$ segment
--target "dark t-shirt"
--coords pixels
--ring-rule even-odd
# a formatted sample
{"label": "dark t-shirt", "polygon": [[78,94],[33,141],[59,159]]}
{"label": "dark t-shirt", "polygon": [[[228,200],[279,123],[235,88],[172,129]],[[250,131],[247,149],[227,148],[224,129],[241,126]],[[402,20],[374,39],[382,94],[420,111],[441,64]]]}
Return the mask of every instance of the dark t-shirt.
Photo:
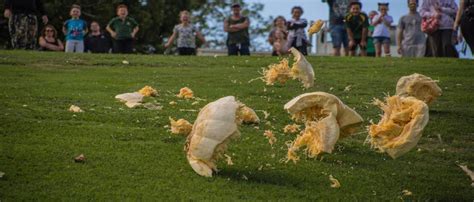
{"label": "dark t-shirt", "polygon": [[116,39],[118,40],[131,39],[132,37],[131,35],[133,31],[137,26],[138,28],[138,23],[134,20],[136,19],[127,16],[124,20],[122,20],[118,17],[113,18],[108,24],[111,28],[111,29],[117,33],[117,35]]}
{"label": "dark t-shirt", "polygon": [[[228,32],[228,36],[227,43],[228,45],[243,44],[249,45],[250,44],[249,33],[248,28],[244,29],[243,29],[236,32]],[[232,17],[229,17],[225,20],[227,21],[229,26],[231,25],[238,24],[245,22],[247,19],[247,17],[241,16],[241,18],[237,20],[233,20]]]}
{"label": "dark t-shirt", "polygon": [[84,42],[85,48],[85,52],[98,53],[109,53],[110,50],[112,46],[112,43],[109,37],[102,33],[100,35],[94,36],[91,34],[90,34],[86,37]]}
{"label": "dark t-shirt", "polygon": [[358,15],[353,15],[349,13],[350,14],[347,14],[344,21],[345,21],[345,27],[350,29],[353,33],[354,40],[355,39],[360,39],[362,38],[362,34],[363,28],[368,28],[369,26],[368,17],[365,13],[361,13]]}
{"label": "dark t-shirt", "polygon": [[45,12],[42,0],[5,0],[4,7],[6,9],[10,9],[13,13],[14,14],[18,13],[29,14],[39,14],[44,16]]}

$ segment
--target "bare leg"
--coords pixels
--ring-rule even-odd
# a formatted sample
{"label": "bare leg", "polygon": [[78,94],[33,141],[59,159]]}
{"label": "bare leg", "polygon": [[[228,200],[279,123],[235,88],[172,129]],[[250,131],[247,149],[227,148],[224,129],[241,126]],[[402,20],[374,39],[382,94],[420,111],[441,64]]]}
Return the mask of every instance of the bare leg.
{"label": "bare leg", "polygon": [[391,57],[390,48],[390,44],[389,43],[385,43],[383,44],[385,56],[387,57]]}
{"label": "bare leg", "polygon": [[333,48],[333,55],[336,56],[340,56],[341,54],[341,48],[340,47],[338,48]]}
{"label": "bare leg", "polygon": [[376,53],[376,57],[381,57],[382,49],[382,44],[380,43],[375,43]]}

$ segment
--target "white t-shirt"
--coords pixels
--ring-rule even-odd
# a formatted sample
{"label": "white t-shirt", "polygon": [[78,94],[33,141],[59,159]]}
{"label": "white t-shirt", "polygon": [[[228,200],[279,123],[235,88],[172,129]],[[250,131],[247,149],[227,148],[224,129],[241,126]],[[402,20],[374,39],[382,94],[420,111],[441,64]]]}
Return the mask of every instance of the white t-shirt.
{"label": "white t-shirt", "polygon": [[[389,37],[390,39],[390,34],[389,27],[386,26],[384,22],[377,24],[374,29],[373,35],[371,36],[376,37]],[[389,23],[389,24],[393,23],[393,19],[391,16],[387,15],[384,16],[384,21]],[[373,18],[373,22],[377,22],[380,19],[381,15],[379,14]]]}

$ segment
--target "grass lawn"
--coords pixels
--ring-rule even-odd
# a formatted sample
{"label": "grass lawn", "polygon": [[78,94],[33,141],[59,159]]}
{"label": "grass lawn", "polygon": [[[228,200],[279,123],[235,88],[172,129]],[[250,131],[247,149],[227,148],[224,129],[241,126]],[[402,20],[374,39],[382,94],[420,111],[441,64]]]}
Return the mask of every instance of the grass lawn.
{"label": "grass lawn", "polygon": [[[0,171],[6,173],[0,180],[0,201],[36,200],[111,200],[122,199],[167,200],[393,200],[406,199],[470,201],[474,200],[474,189],[469,178],[457,165],[464,164],[474,171],[474,61],[450,59],[397,59],[314,57],[307,58],[314,66],[316,78],[314,87],[304,90],[298,81],[290,81],[285,85],[265,86],[262,81],[247,82],[259,76],[260,69],[279,60],[274,57],[184,57],[127,55],[103,55],[0,51]],[[438,79],[444,95],[430,106],[430,120],[417,147],[405,155],[395,160],[364,145],[367,132],[338,141],[334,154],[325,154],[321,160],[304,158],[296,164],[281,162],[287,151],[285,142],[296,137],[282,133],[283,127],[292,122],[282,106],[292,98],[305,92],[322,91],[332,93],[358,112],[365,120],[363,125],[367,126],[371,120],[378,123],[380,110],[370,104],[372,99],[395,93],[395,85],[399,77],[417,72]],[[268,111],[270,115],[267,120],[272,125],[262,124],[257,128],[245,125],[240,128],[242,139],[230,143],[229,153],[235,165],[229,166],[222,160],[218,165],[220,172],[212,178],[205,178],[196,174],[188,164],[183,151],[185,137],[172,135],[165,126],[169,124],[168,117],[183,118],[193,122],[200,108],[209,102],[228,95],[233,95],[253,109]],[[147,84],[161,91],[158,97],[148,99],[164,106],[163,110],[130,109],[113,98],[117,94],[136,91]],[[184,85],[190,87],[196,96],[208,100],[192,106],[193,100],[180,100],[175,96]],[[278,142],[272,148],[262,133],[270,128],[277,134]],[[340,189],[330,188],[329,174],[341,182]],[[67,110],[71,104],[80,106],[86,112],[73,114]],[[82,153],[87,157],[86,163],[74,163],[73,158]],[[412,191],[412,196],[403,196],[402,190]],[[352,85],[351,91],[343,91],[347,85]],[[178,105],[170,105],[169,101],[176,101]],[[263,112],[256,111],[262,120]],[[130,64],[121,64],[126,59]]]}

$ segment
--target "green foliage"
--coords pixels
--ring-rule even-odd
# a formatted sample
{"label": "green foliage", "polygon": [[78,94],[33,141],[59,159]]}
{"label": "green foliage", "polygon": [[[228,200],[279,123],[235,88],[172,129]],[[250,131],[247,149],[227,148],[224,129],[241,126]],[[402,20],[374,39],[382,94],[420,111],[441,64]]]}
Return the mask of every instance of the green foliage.
{"label": "green foliage", "polygon": [[[316,75],[315,86],[304,91],[298,81],[289,81],[285,85],[265,86],[262,81],[247,82],[257,76],[262,67],[278,61],[276,57],[185,57],[130,55],[104,55],[11,51],[0,51],[0,172],[6,173],[0,180],[0,200],[5,201],[95,201],[152,200],[175,201],[189,200],[224,201],[247,200],[256,201],[395,201],[400,199],[422,201],[471,201],[474,197],[470,179],[456,164],[465,164],[474,169],[474,110],[470,105],[474,99],[473,61],[453,59],[409,59],[387,58],[308,57],[308,61],[313,64]],[[425,74],[439,81],[444,94],[430,106],[430,120],[417,147],[395,161],[363,144],[367,134],[363,131],[357,135],[338,141],[334,152],[317,159],[304,158],[297,164],[280,162],[286,155],[286,141],[293,140],[296,136],[283,134],[282,127],[292,122],[283,105],[292,98],[304,92],[323,91],[336,95],[345,103],[356,110],[365,120],[364,126],[378,121],[381,110],[370,104],[373,98],[383,98],[385,93],[394,94],[398,78],[415,72]],[[187,162],[183,149],[185,137],[172,135],[165,126],[169,125],[168,116],[195,121],[199,109],[209,102],[232,94],[256,111],[264,122],[257,127],[246,125],[240,127],[242,137],[229,145],[229,153],[235,165],[230,166],[221,161],[218,165],[220,172],[210,179],[196,175]],[[117,94],[135,91],[148,84],[159,91],[159,96],[148,100],[161,103],[164,110],[130,109],[113,98]],[[194,100],[180,100],[175,96],[184,85],[190,87],[199,98],[206,99],[193,106]],[[266,130],[273,130],[278,140],[272,148],[262,134]],[[330,188],[329,174],[341,182],[341,189]],[[77,114],[66,111],[72,103],[80,107],[86,112]],[[82,153],[87,157],[86,163],[74,163],[73,158]],[[412,192],[413,196],[402,196],[405,189]],[[269,111],[270,115],[265,121],[262,111]],[[347,85],[352,85],[351,91],[343,91]],[[168,105],[169,101],[177,101],[177,106]],[[122,60],[130,61],[130,65],[123,65]]]}

